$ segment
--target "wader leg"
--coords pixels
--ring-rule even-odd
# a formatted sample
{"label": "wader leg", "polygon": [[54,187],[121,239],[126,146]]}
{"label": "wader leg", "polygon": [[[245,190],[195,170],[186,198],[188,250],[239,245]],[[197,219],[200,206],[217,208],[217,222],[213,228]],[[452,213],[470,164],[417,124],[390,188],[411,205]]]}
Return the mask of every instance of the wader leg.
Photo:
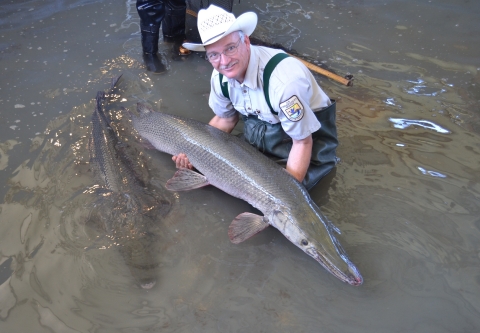
{"label": "wader leg", "polygon": [[334,162],[330,162],[318,166],[316,165],[310,164],[309,169],[308,167],[307,173],[302,183],[308,191],[309,190],[311,189],[324,177],[334,168],[336,164]]}
{"label": "wader leg", "polygon": [[307,190],[311,189],[315,185],[334,168],[337,163],[336,150],[338,143],[336,124],[336,103],[332,99],[332,104],[328,107],[322,110],[315,112],[315,114],[321,125],[320,129],[312,135],[313,141],[312,156],[311,163],[303,183]]}
{"label": "wader leg", "polygon": [[165,0],[165,7],[166,13],[162,24],[163,38],[164,42],[173,43],[173,50],[174,54],[181,56],[189,55],[191,51],[183,47],[182,45],[186,38],[186,0]]}
{"label": "wader leg", "polygon": [[[330,106],[322,110],[316,111],[315,115],[322,127],[312,135],[313,142],[311,162],[303,183],[307,190],[311,189],[315,185],[334,168],[337,162],[336,151],[338,144],[336,125],[336,105],[333,100]],[[258,119],[256,116],[242,116],[244,123],[244,139],[268,156],[274,159],[287,160],[292,146],[292,140],[283,130],[280,124],[270,124]]]}
{"label": "wader leg", "polygon": [[163,1],[157,0],[137,0],[136,5],[138,14],[140,18],[141,38],[143,57],[147,70],[156,73],[163,73],[166,69],[157,54],[158,50],[159,32],[160,26],[165,15],[165,7]]}
{"label": "wader leg", "polygon": [[162,24],[162,29],[163,33],[164,41],[169,42],[184,42],[185,37],[186,4],[185,0],[165,0],[165,17]]}

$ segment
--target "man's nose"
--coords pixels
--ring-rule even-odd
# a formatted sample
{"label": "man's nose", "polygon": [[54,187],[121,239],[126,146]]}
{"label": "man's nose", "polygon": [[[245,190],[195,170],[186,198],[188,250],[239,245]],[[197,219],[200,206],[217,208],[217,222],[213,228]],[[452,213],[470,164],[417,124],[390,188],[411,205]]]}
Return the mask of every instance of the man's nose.
{"label": "man's nose", "polygon": [[220,53],[220,63],[223,64],[228,64],[228,63],[230,59],[231,58],[223,53]]}

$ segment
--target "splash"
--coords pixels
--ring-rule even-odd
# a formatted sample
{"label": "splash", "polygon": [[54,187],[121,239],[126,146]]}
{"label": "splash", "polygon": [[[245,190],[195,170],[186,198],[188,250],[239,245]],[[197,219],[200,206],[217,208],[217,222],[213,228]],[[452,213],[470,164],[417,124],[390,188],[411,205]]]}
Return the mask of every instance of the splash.
{"label": "splash", "polygon": [[442,134],[449,134],[452,132],[430,121],[426,120],[415,120],[399,118],[389,118],[389,120],[393,123],[395,128],[404,129],[405,129],[411,126],[416,126],[435,131]]}
{"label": "splash", "polygon": [[434,97],[446,92],[446,89],[440,88],[440,89],[433,87],[429,87],[427,83],[423,80],[419,78],[417,81],[406,81],[414,85],[405,90],[407,94],[414,95],[425,96],[429,96]]}
{"label": "splash", "polygon": [[433,177],[443,178],[447,178],[447,176],[446,175],[439,172],[428,170],[425,169],[425,168],[418,166],[417,168],[421,173],[425,175],[429,175]]}

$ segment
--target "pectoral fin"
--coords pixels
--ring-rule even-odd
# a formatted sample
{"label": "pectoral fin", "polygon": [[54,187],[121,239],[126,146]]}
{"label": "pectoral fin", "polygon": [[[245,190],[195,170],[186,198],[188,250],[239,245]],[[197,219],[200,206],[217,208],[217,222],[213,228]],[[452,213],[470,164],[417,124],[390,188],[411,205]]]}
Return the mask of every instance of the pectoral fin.
{"label": "pectoral fin", "polygon": [[209,185],[207,178],[203,175],[190,169],[186,169],[182,168],[177,170],[175,174],[171,179],[167,181],[166,186],[167,189],[173,191],[183,191],[195,189],[205,186]]}
{"label": "pectoral fin", "polygon": [[264,217],[254,214],[245,212],[239,215],[234,219],[229,227],[228,232],[229,237],[232,243],[238,244],[253,236],[259,232],[265,229],[269,226],[269,223],[265,221]]}

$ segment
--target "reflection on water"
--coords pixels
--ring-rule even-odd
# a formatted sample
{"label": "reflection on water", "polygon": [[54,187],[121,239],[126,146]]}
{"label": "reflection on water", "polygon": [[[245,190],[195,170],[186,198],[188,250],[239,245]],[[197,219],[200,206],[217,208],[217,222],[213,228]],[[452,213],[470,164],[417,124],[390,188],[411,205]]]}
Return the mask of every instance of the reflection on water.
{"label": "reflection on water", "polygon": [[[159,109],[205,121],[212,116],[207,104],[209,65],[197,53],[183,60],[174,57],[168,44],[159,44],[170,72],[157,77],[143,71],[134,1],[126,1],[123,7],[96,1],[73,1],[53,12],[37,1],[29,2],[31,24],[13,24],[2,33],[2,66],[10,80],[0,91],[2,126],[0,133],[0,169],[3,199],[0,208],[0,330],[7,332],[324,332],[476,332],[480,326],[480,203],[480,139],[478,71],[478,4],[449,1],[329,2],[321,6],[304,1],[275,1],[234,4],[234,11],[257,10],[260,21],[255,37],[271,42],[279,42],[342,74],[354,74],[354,87],[344,87],[320,76],[316,77],[329,96],[338,100],[339,164],[334,173],[312,190],[312,198],[321,205],[323,212],[341,230],[340,241],[364,275],[364,286],[354,289],[337,281],[276,231],[268,229],[240,245],[231,245],[226,232],[233,217],[252,208],[212,187],[184,193],[173,193],[179,213],[153,229],[159,282],[149,291],[138,287],[116,244],[107,233],[88,227],[88,214],[95,195],[84,191],[95,185],[87,148],[96,91],[107,87],[109,79],[123,71],[131,83],[118,103],[128,108],[143,100]],[[169,156],[145,151],[143,157],[150,186],[159,192],[175,170]],[[1,19],[10,22],[17,7],[12,3]],[[129,138],[127,121],[122,138]],[[57,36],[57,29],[71,37]],[[50,10],[48,16],[32,17]],[[68,28],[74,22],[78,30]]]}
{"label": "reflection on water", "polygon": [[389,120],[393,123],[395,128],[397,128],[404,129],[410,126],[417,126],[422,127],[428,129],[430,129],[439,133],[447,134],[451,132],[450,131],[430,121],[424,120],[413,120],[397,118],[389,118]]}
{"label": "reflection on water", "polygon": [[447,176],[441,173],[429,170],[427,170],[422,167],[418,166],[417,168],[425,175],[429,175],[435,177],[446,178]]}
{"label": "reflection on water", "polygon": [[[407,81],[413,85],[405,91],[409,94],[416,95],[433,96],[433,97],[438,95],[446,91],[444,88],[429,87],[425,81],[419,78],[418,81]],[[451,87],[454,85],[448,85]]]}

